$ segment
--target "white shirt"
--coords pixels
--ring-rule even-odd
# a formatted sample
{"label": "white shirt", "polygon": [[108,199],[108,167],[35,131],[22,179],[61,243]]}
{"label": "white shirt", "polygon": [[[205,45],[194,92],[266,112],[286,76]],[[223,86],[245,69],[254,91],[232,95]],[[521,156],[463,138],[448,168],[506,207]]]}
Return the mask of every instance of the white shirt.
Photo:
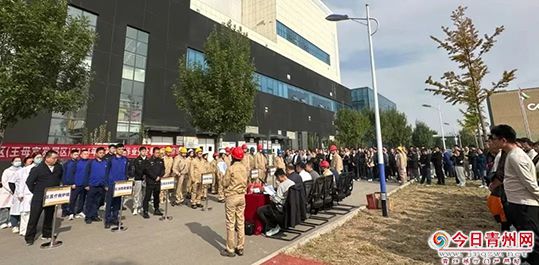
{"label": "white shirt", "polygon": [[304,170],[302,170],[299,174],[301,177],[304,183],[305,182],[311,180],[312,180],[312,178],[311,174],[310,174]]}
{"label": "white shirt", "polygon": [[539,206],[539,187],[537,181],[536,168],[529,156],[520,148],[514,148],[513,150],[509,151],[505,162],[504,176],[504,188],[507,196],[507,200],[511,203],[523,205]]}
{"label": "white shirt", "polygon": [[530,158],[531,159],[533,160],[538,153],[532,148],[531,150],[527,152],[527,154]]}

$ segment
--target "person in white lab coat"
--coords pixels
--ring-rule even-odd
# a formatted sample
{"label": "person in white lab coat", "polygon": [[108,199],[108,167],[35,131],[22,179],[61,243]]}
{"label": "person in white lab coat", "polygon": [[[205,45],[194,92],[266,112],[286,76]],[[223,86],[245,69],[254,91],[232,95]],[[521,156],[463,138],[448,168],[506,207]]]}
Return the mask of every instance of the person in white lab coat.
{"label": "person in white lab coat", "polygon": [[[12,227],[12,231],[15,235],[19,232],[19,228],[20,216],[19,209],[18,205],[19,205],[18,201],[14,195],[12,197],[12,204],[10,210],[10,222]],[[17,173],[22,167],[22,163],[21,158],[17,157],[12,160],[12,166],[9,168],[13,168],[10,175],[8,177],[8,182],[9,188],[12,194],[13,195],[15,191],[16,187],[16,180],[18,175]]]}
{"label": "person in white lab coat", "polygon": [[43,160],[42,154],[38,154],[33,157],[32,164],[26,165],[29,161],[25,161],[26,166],[17,172],[17,182],[16,184],[15,195],[21,204],[19,206],[20,214],[19,235],[25,236],[30,214],[31,203],[33,195],[26,184],[26,181],[30,173],[31,169],[40,164]]}
{"label": "person in white lab coat", "polygon": [[12,197],[13,193],[9,186],[9,180],[12,176],[17,171],[18,167],[15,167],[14,163],[18,162],[20,164],[21,161],[20,158],[13,158],[11,162],[13,162],[11,166],[3,171],[1,180],[0,189],[0,229],[4,229],[12,226],[9,219],[9,211],[12,205]]}

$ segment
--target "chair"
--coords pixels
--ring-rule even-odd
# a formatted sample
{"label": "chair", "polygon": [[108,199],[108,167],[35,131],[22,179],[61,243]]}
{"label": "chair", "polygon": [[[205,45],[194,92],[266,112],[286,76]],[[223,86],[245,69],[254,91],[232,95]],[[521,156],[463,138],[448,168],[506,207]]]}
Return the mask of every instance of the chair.
{"label": "chair", "polygon": [[329,175],[324,177],[325,178],[324,189],[324,197],[323,195],[324,208],[331,208],[333,205],[333,198],[332,196],[334,192],[334,188],[333,186],[334,182],[333,175]]}
{"label": "chair", "polygon": [[304,182],[303,183],[306,194],[306,203],[308,204],[310,200],[311,193],[313,185],[313,180],[309,180]]}
{"label": "chair", "polygon": [[335,215],[330,215],[330,217],[324,218],[326,217],[316,216],[320,210],[324,210],[324,193],[325,177],[320,177],[315,180],[310,193],[307,201],[308,219],[317,220],[319,222],[304,221],[305,224],[314,225],[320,225],[328,222],[330,218]]}
{"label": "chair", "polygon": [[[302,194],[301,196],[302,191],[293,184],[288,190],[285,202],[283,206],[283,220],[278,224],[281,228],[280,233],[270,237],[275,239],[287,241],[292,241],[301,235],[301,233],[306,231],[299,231],[292,228],[299,224],[306,219],[302,217],[302,209],[305,210],[304,202],[301,201]],[[286,233],[294,235],[292,238],[284,238],[282,234]],[[308,231],[315,227],[311,227]]]}

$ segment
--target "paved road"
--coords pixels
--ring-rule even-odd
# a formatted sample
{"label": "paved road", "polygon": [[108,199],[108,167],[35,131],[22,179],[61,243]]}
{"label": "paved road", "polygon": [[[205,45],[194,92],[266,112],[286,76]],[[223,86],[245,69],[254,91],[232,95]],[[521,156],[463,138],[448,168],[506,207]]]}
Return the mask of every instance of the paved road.
{"label": "paved road", "polygon": [[[162,222],[153,216],[148,220],[129,214],[124,221],[128,228],[126,232],[114,233],[103,229],[103,225],[95,223],[87,226],[82,220],[75,220],[71,221],[58,219],[60,224],[60,232],[59,239],[64,241],[64,245],[58,248],[49,250],[41,250],[39,246],[40,240],[30,247],[25,246],[23,238],[12,234],[10,229],[0,230],[0,256],[1,264],[91,264],[124,265],[147,264],[157,265],[164,264],[209,264],[213,265],[226,264],[250,264],[287,245],[289,242],[257,236],[246,237],[246,248],[244,257],[226,258],[218,255],[225,243],[224,206],[210,199],[209,204],[214,208],[209,211],[194,210],[187,207],[179,207],[169,208],[169,214],[175,218],[168,222]],[[379,189],[379,183],[362,181],[354,183],[353,195],[346,199],[344,203],[357,206],[366,204],[365,195]],[[396,185],[388,185],[388,192],[396,188]],[[331,220],[337,220],[338,216]]]}

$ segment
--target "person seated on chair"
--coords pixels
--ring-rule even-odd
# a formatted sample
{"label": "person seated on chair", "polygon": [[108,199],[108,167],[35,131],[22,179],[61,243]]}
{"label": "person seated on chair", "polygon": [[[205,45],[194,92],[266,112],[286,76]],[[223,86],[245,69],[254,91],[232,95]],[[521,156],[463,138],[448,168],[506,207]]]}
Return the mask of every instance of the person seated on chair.
{"label": "person seated on chair", "polygon": [[265,226],[266,236],[270,237],[280,232],[280,228],[279,223],[283,223],[284,219],[284,213],[283,208],[287,198],[289,188],[295,185],[293,181],[289,179],[285,173],[282,169],[277,169],[274,174],[279,183],[276,193],[270,196],[271,201],[270,204],[265,205],[257,209],[257,213],[258,217],[262,220]]}
{"label": "person seated on chair", "polygon": [[317,181],[315,180],[320,177],[319,173],[315,170],[314,169],[314,162],[312,161],[310,161],[306,163],[305,170],[307,172],[310,174],[313,181],[313,182]]}
{"label": "person seated on chair", "polygon": [[306,164],[302,162],[301,162],[296,165],[296,171],[300,176],[301,177],[303,182],[305,182],[311,180],[312,180],[312,176],[305,170],[306,168]]}

